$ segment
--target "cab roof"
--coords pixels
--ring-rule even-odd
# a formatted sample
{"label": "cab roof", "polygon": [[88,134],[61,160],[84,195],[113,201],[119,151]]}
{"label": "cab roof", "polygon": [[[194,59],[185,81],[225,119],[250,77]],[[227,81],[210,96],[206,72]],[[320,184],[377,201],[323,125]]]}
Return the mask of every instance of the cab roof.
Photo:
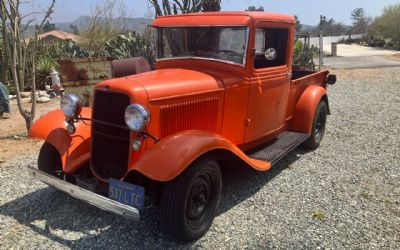
{"label": "cab roof", "polygon": [[244,11],[239,12],[225,11],[220,12],[204,12],[174,15],[161,16],[157,18],[153,21],[153,26],[157,27],[168,26],[191,26],[214,25],[235,25],[248,26],[258,21],[264,21],[286,23],[290,23],[294,24],[295,20],[293,16],[268,12]]}

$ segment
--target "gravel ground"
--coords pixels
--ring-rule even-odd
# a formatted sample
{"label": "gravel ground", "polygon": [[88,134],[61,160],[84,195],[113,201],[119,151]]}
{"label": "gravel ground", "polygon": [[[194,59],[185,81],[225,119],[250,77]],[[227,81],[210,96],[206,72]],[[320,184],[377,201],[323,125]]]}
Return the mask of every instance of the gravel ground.
{"label": "gravel ground", "polygon": [[29,178],[25,172],[25,166],[36,163],[36,155],[20,156],[1,165],[0,180],[0,249],[21,248],[80,248],[144,248],[148,249],[163,248],[224,248],[341,249],[345,248],[362,249],[400,249],[400,154],[399,150],[400,136],[400,68],[389,68],[379,70],[336,71],[339,77],[338,84],[330,89],[330,107],[333,115],[329,117],[327,130],[322,146],[314,152],[297,150],[286,157],[278,167],[266,173],[235,167],[230,171],[224,171],[224,190],[219,212],[209,233],[202,239],[190,245],[180,245],[171,241],[161,230],[156,209],[147,209],[141,223],[132,223],[83,203]]}

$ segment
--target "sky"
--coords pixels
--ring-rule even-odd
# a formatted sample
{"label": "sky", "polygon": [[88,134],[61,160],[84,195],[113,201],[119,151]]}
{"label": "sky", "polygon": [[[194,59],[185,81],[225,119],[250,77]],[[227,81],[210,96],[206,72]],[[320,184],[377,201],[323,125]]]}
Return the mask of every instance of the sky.
{"label": "sky", "polygon": [[[314,25],[318,24],[320,15],[325,15],[328,19],[333,18],[337,21],[346,24],[351,24],[350,14],[353,9],[361,7],[364,8],[367,14],[372,17],[379,16],[384,7],[391,4],[400,3],[400,0],[309,0],[222,0],[222,10],[244,10],[249,6],[263,6],[266,11],[298,15],[302,24]],[[55,11],[52,18],[52,22],[68,22],[73,20],[80,16],[89,15],[98,3],[100,5],[107,0],[57,0]],[[145,17],[149,10],[153,11],[147,0],[118,0],[123,2],[129,17]],[[51,0],[31,0],[25,2],[31,2],[23,4],[23,13],[28,13],[34,11],[39,11],[45,7]]]}

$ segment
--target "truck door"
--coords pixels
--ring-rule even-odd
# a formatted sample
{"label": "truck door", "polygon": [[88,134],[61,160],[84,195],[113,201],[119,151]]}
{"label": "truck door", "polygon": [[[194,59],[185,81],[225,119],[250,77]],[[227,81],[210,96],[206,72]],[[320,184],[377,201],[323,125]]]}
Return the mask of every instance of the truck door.
{"label": "truck door", "polygon": [[253,66],[253,73],[250,81],[248,115],[248,125],[245,135],[245,141],[248,142],[266,137],[272,134],[285,126],[286,111],[288,100],[291,75],[292,51],[291,46],[293,46],[294,29],[290,24],[266,23],[259,23],[255,30]]}

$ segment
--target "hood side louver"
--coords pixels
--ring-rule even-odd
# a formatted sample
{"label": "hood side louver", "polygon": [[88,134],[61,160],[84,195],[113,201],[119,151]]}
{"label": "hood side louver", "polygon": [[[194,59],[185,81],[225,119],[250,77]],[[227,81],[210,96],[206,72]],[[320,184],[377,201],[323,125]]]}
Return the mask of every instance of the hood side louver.
{"label": "hood side louver", "polygon": [[162,138],[184,130],[204,130],[214,132],[217,130],[218,107],[219,99],[218,97],[211,97],[202,99],[171,104],[162,105],[160,112],[160,134]]}

